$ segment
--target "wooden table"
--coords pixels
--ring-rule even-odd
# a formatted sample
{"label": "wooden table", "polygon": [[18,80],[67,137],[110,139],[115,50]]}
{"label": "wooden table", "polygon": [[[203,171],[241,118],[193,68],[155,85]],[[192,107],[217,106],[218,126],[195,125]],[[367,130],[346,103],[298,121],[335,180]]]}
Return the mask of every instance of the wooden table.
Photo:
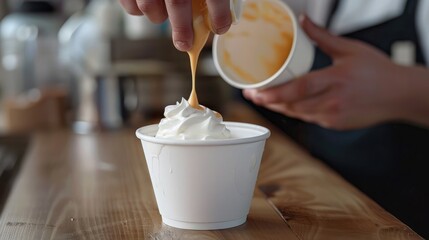
{"label": "wooden table", "polygon": [[175,229],[162,224],[157,208],[142,149],[132,130],[123,130],[115,132],[102,132],[90,135],[77,135],[67,130],[37,133],[34,137],[22,168],[0,218],[0,239],[180,239],[360,239],[422,239],[418,235],[320,162],[314,159],[268,123],[257,117],[254,112],[241,106],[237,106],[240,110],[228,115],[227,120],[251,122],[268,126],[272,131],[272,136],[267,143],[248,220],[244,225],[232,229],[217,231],[192,231]]}

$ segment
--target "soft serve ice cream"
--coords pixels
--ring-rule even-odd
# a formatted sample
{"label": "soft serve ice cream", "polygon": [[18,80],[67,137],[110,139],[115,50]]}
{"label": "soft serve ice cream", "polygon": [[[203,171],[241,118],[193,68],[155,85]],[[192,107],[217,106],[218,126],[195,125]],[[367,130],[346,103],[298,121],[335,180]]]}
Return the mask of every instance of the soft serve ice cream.
{"label": "soft serve ice cream", "polygon": [[165,118],[163,118],[159,124],[159,128],[156,137],[159,138],[165,138],[189,140],[225,139],[231,137],[230,132],[222,122],[222,118],[218,113],[207,108],[201,110],[193,108],[186,100],[182,98],[181,102],[174,105],[166,106],[164,114]]}

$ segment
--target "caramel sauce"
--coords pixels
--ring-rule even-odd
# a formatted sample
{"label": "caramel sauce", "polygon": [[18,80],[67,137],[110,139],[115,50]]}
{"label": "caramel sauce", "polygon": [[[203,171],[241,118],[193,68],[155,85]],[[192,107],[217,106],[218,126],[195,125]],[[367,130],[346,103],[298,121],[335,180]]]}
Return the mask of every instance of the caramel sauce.
{"label": "caramel sauce", "polygon": [[206,43],[211,31],[207,20],[208,16],[207,6],[204,0],[192,0],[193,18],[194,39],[193,46],[188,52],[190,60],[191,69],[192,75],[192,90],[188,101],[193,108],[201,110],[204,110],[204,108],[200,106],[198,99],[196,88],[196,73],[199,56],[202,50]]}
{"label": "caramel sauce", "polygon": [[[209,19],[208,18],[208,11],[207,6],[205,0],[192,0],[193,21],[194,39],[193,46],[188,52],[190,60],[191,71],[192,75],[192,90],[190,96],[188,100],[190,106],[196,109],[204,111],[205,107],[201,106],[198,99],[196,88],[196,74],[199,56],[207,41],[209,36],[212,31]],[[222,115],[219,113],[214,111],[215,116],[218,118],[222,118]]]}

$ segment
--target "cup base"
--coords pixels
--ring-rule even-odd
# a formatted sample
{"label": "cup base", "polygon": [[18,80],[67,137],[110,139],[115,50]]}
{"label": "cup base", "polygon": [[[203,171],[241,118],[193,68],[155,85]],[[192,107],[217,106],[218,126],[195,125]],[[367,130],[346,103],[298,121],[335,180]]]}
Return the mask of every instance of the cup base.
{"label": "cup base", "polygon": [[245,223],[247,217],[240,218],[235,220],[222,222],[198,223],[194,222],[186,222],[174,220],[163,217],[162,218],[162,222],[167,225],[176,228],[192,230],[212,230],[225,229],[235,227],[241,225]]}

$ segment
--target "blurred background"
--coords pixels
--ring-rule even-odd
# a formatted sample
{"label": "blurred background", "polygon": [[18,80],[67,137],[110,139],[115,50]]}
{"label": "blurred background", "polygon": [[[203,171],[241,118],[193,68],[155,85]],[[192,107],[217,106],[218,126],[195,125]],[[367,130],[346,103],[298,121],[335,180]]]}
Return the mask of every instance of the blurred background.
{"label": "blurred background", "polygon": [[[168,22],[156,26],[143,17],[130,16],[124,12],[116,0],[0,0],[0,213],[29,144],[32,132],[42,130],[70,129],[79,134],[88,134],[100,130],[111,130],[129,127],[134,129],[148,121],[158,121],[162,116],[164,107],[189,96],[191,88],[191,75],[187,53],[178,52],[173,46]],[[200,102],[209,107],[222,113],[226,104],[234,95],[233,91],[217,74],[211,56],[210,42],[203,51],[199,62],[197,86]]]}
{"label": "blurred background", "polygon": [[[99,128],[114,129],[126,126],[137,126],[147,119],[160,118],[165,106],[172,104],[189,95],[191,87],[189,61],[187,55],[176,50],[173,46],[168,22],[160,25],[152,24],[143,17],[130,16],[124,12],[116,0],[75,0],[71,1],[51,0],[0,0],[0,54],[1,58],[0,71],[1,132],[22,132],[43,128],[72,127],[77,133],[86,133]],[[198,70],[197,87],[201,103],[221,112],[224,105],[232,96],[232,89],[221,80],[216,71],[211,56],[211,48],[209,43],[202,53]]]}

